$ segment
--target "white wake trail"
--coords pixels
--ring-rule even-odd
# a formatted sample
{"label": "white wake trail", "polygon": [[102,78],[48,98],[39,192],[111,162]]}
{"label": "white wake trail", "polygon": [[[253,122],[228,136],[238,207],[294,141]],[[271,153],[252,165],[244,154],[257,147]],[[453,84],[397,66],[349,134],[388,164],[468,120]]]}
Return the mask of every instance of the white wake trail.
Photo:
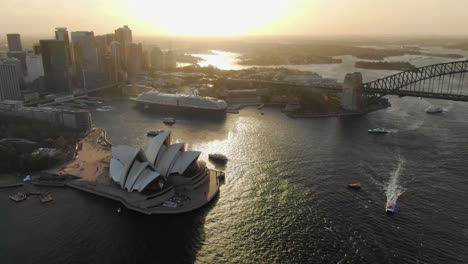
{"label": "white wake trail", "polygon": [[404,166],[405,160],[399,155],[397,168],[392,172],[386,189],[387,203],[389,202],[396,203],[397,200],[400,195],[404,193],[405,189],[401,186],[399,184],[399,178]]}

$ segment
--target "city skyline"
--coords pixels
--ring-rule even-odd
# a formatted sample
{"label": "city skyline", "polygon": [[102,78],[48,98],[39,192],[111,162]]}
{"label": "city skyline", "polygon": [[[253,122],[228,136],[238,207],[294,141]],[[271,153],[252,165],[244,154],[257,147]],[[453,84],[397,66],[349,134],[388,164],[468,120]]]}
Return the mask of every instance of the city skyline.
{"label": "city skyline", "polygon": [[[464,29],[468,27],[468,18],[464,15],[468,7],[468,2],[460,0],[432,0],[428,1],[416,0],[411,2],[400,0],[390,2],[386,1],[357,0],[309,1],[304,0],[246,1],[222,1],[204,0],[195,2],[180,0],[168,2],[156,1],[150,3],[138,0],[134,1],[102,1],[98,3],[88,0],[73,3],[53,0],[46,3],[37,0],[4,2],[0,11],[0,35],[11,33],[19,33],[25,36],[42,36],[53,35],[52,28],[65,26],[71,31],[94,31],[96,35],[112,32],[116,25],[129,24],[138,36],[162,35],[195,36],[279,35],[468,35]],[[68,13],[73,9],[73,14]]]}

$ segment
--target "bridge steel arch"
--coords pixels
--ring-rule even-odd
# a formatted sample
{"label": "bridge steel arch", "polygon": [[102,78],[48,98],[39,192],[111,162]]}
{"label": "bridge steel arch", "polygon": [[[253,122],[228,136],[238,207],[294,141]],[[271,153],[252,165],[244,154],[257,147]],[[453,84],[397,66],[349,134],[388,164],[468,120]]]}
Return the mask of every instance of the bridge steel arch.
{"label": "bridge steel arch", "polygon": [[[468,94],[463,94],[463,83],[465,75],[468,71],[468,60],[430,65],[401,72],[387,77],[363,84],[362,89],[365,94],[382,96],[387,95],[410,96],[444,99],[459,101],[468,101]],[[444,83],[446,75],[448,78],[448,87]],[[426,84],[426,80],[430,86],[426,89],[422,83]],[[459,74],[461,78],[455,79],[456,74]],[[451,85],[456,85],[455,89],[452,89]],[[434,87],[436,82],[438,87]]]}

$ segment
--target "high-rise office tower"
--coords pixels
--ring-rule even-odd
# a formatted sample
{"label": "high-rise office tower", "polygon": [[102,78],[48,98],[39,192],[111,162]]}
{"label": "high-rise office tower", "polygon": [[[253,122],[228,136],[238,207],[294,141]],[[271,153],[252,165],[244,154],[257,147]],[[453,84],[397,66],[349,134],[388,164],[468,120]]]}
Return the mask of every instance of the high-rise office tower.
{"label": "high-rise office tower", "polygon": [[151,52],[151,64],[154,69],[159,70],[163,70],[164,68],[164,55],[160,48],[158,47],[154,47]]}
{"label": "high-rise office tower", "polygon": [[66,27],[57,27],[55,31],[55,38],[56,40],[60,40],[65,42],[67,57],[69,63],[71,64],[71,54],[70,41],[69,34]]}
{"label": "high-rise office tower", "polygon": [[107,63],[106,57],[108,54],[108,47],[107,40],[105,35],[99,35],[95,37],[96,43],[97,54],[98,68],[98,73],[101,74],[105,74],[107,66],[108,61]]}
{"label": "high-rise office tower", "polygon": [[131,48],[132,40],[132,32],[129,27],[126,24],[124,27],[116,29],[115,32],[115,40],[119,42],[121,45],[121,49],[120,47],[122,62],[124,67],[126,68],[130,67],[127,64],[129,55],[131,51],[132,47]]}
{"label": "high-rise office tower", "polygon": [[20,89],[20,83],[19,79],[20,73],[20,61],[16,59],[0,59],[0,100],[22,100],[22,97]]}
{"label": "high-rise office tower", "polygon": [[47,90],[51,92],[58,93],[69,93],[71,89],[71,80],[68,69],[69,64],[67,59],[66,50],[66,45],[64,41],[58,40],[40,40],[41,49],[42,55],[42,59],[45,81],[45,85]]}
{"label": "high-rise office tower", "polygon": [[110,64],[111,62],[109,69],[109,79],[114,82],[116,82],[120,81],[120,74],[122,62],[120,61],[122,60],[121,53],[121,44],[117,41],[112,41],[110,45]]}
{"label": "high-rise office tower", "polygon": [[127,59],[127,70],[129,77],[134,77],[141,72],[142,68],[143,54],[142,44],[136,44],[134,43],[130,45],[130,48]]}
{"label": "high-rise office tower", "polygon": [[7,34],[7,40],[10,53],[11,52],[18,52],[22,51],[22,47],[20,35],[15,33],[13,34]]}
{"label": "high-rise office tower", "polygon": [[71,38],[73,45],[74,60],[75,66],[75,73],[78,79],[81,83],[83,88],[95,88],[96,84],[96,76],[98,68],[98,61],[96,45],[96,40],[94,36],[94,32],[82,31],[77,32],[71,32]]}

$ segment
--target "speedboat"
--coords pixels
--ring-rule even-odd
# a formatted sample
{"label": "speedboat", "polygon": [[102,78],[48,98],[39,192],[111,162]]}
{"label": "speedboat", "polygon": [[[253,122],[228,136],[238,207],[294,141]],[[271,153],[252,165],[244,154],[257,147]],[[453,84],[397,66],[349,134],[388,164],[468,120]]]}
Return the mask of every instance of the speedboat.
{"label": "speedboat", "polygon": [[209,154],[209,159],[224,163],[228,161],[228,159],[225,155],[217,153],[212,153],[214,154]]}
{"label": "speedboat", "polygon": [[440,107],[434,106],[432,106],[428,108],[424,111],[429,114],[433,114],[442,113],[443,111],[444,110]]}
{"label": "speedboat", "polygon": [[383,128],[375,128],[373,129],[368,129],[368,133],[384,134],[388,133],[389,131]]}
{"label": "speedboat", "polygon": [[361,189],[361,184],[359,183],[350,183],[352,184],[348,184],[348,188],[355,189]]}
{"label": "speedboat", "polygon": [[392,213],[393,215],[396,209],[396,203],[394,202],[387,202],[386,207],[386,213],[391,215]]}

